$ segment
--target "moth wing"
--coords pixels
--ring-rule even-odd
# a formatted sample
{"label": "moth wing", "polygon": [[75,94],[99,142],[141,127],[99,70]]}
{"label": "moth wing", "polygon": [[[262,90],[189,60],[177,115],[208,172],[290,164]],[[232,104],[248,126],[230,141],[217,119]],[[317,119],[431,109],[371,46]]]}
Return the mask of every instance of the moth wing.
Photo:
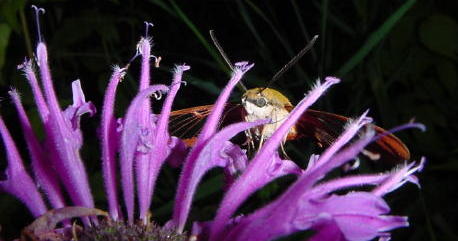
{"label": "moth wing", "polygon": [[[171,113],[169,124],[169,131],[171,135],[179,137],[183,139],[186,145],[191,146],[193,145],[197,138],[197,133],[199,133],[207,116],[210,114],[214,105],[202,105],[204,106],[199,106],[173,111]],[[243,115],[244,111],[243,107],[239,104],[227,103],[224,109],[223,115],[220,121],[219,126],[220,128],[227,125],[234,123],[239,122],[244,120]]]}
{"label": "moth wing", "polygon": [[[289,136],[289,139],[295,139],[305,137],[313,138],[320,146],[328,147],[333,143],[344,129],[344,127],[350,118],[344,116],[322,111],[320,111],[309,109],[301,117],[296,125],[296,134],[292,136]],[[390,163],[398,163],[410,159],[410,152],[403,142],[398,138],[381,127],[375,125],[371,125],[378,134],[383,135],[376,142],[369,144],[366,150],[374,154],[380,154],[380,161]]]}

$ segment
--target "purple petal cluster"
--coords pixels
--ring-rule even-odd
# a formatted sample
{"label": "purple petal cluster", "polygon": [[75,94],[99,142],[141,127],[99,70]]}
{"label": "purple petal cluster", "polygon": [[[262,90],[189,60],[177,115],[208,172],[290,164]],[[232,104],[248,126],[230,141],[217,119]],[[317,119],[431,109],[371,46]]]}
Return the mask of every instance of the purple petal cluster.
{"label": "purple petal cluster", "polygon": [[[350,162],[370,143],[374,141],[374,131],[366,127],[371,121],[366,112],[359,118],[349,122],[340,137],[320,155],[311,155],[306,169],[302,169],[291,160],[283,160],[278,150],[288,132],[307,109],[330,87],[341,80],[329,76],[322,82],[318,80],[316,84],[298,104],[283,123],[250,160],[242,147],[230,141],[232,137],[251,128],[268,123],[269,119],[252,122],[240,122],[218,129],[224,108],[234,87],[254,65],[246,62],[236,63],[230,80],[216,101],[195,143],[190,149],[178,138],[169,134],[169,119],[174,99],[182,83],[183,73],[191,68],[186,65],[175,66],[171,85],[151,85],[151,59],[157,59],[151,53],[151,38],[141,38],[136,51],[141,57],[141,67],[139,91],[122,117],[114,116],[116,90],[128,69],[115,66],[107,87],[102,108],[100,128],[101,162],[110,215],[113,220],[125,220],[132,224],[137,219],[146,224],[156,182],[161,168],[167,161],[174,166],[181,165],[182,170],[177,188],[172,218],[166,225],[182,233],[189,221],[188,216],[196,189],[204,174],[215,167],[223,168],[230,182],[214,219],[206,222],[193,224],[192,238],[196,240],[270,240],[302,230],[314,230],[311,240],[369,240],[376,238],[388,239],[392,229],[408,226],[407,217],[390,215],[390,208],[383,199],[384,195],[395,190],[407,182],[418,184],[418,180],[412,175],[422,169],[424,162],[404,164],[387,173],[351,175],[333,179],[324,179],[329,172]],[[86,101],[79,80],[72,82],[73,104],[62,111],[56,96],[48,63],[47,46],[41,41],[36,48],[36,67],[31,60],[26,60],[20,67],[30,85],[43,126],[45,138],[40,141],[35,134],[16,90],[9,91],[16,108],[29,152],[33,176],[28,174],[15,144],[4,122],[0,116],[0,131],[7,156],[6,180],[0,180],[0,189],[16,197],[24,203],[36,218],[48,210],[69,206],[95,207],[83,161],[80,157],[79,150],[84,143],[79,124],[80,117],[85,113],[95,114],[95,107]],[[298,178],[281,196],[252,213],[234,217],[237,210],[249,196],[270,182],[282,176],[291,174]],[[152,100],[158,101],[165,95],[160,113],[152,113]],[[373,187],[368,191],[351,191],[362,186]],[[65,194],[70,197],[71,203],[64,199]],[[43,195],[49,202],[49,207],[44,200]],[[361,133],[365,133],[352,142]]]}

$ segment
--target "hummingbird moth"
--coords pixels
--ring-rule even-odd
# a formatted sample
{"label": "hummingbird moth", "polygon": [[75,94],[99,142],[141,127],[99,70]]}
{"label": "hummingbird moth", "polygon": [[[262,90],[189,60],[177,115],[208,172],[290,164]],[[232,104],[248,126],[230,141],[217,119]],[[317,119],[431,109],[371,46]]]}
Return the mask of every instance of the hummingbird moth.
{"label": "hummingbird moth", "polygon": [[[225,107],[224,114],[221,121],[222,126],[241,121],[255,121],[261,119],[272,119],[271,123],[253,129],[246,133],[246,137],[251,140],[254,139],[260,142],[271,136],[276,129],[283,123],[283,121],[294,107],[287,97],[277,90],[267,87],[273,82],[278,79],[280,75],[293,65],[312,47],[318,36],[315,36],[305,48],[303,49],[280,70],[274,76],[266,87],[248,89],[241,83],[241,87],[246,91],[242,96],[240,103],[227,103]],[[337,114],[316,110],[308,109],[301,117],[285,138],[285,141],[294,140],[301,138],[312,138],[320,147],[326,147],[332,144],[337,138],[350,118]],[[397,137],[382,128],[375,125],[370,125],[381,137],[366,148],[365,153],[373,159],[378,159],[384,162],[393,163],[397,163],[410,159],[410,152],[404,143]],[[192,133],[196,133],[198,126],[211,112],[213,105],[204,105],[174,111],[171,113],[170,128],[171,133],[184,137],[184,141],[188,146],[192,146],[196,138]],[[218,49],[228,65],[232,68],[232,64],[227,57],[215,37],[213,31],[209,31],[215,45]]]}

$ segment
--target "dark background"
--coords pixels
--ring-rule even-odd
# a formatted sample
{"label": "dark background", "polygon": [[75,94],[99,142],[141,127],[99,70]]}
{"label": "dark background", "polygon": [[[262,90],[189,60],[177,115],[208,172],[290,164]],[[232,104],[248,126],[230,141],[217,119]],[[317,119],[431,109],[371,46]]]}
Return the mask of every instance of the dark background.
{"label": "dark background", "polygon": [[[175,103],[175,109],[212,103],[228,79],[227,69],[210,41],[208,30],[213,28],[232,61],[248,60],[256,64],[243,81],[249,87],[264,86],[269,79],[316,34],[321,35],[314,49],[272,86],[297,103],[316,78],[332,75],[342,78],[342,83],[334,87],[316,104],[315,108],[348,116],[356,116],[368,108],[378,125],[388,128],[407,122],[413,118],[427,126],[425,134],[415,130],[404,131],[398,135],[408,145],[415,160],[424,155],[428,160],[425,170],[419,175],[422,189],[407,185],[386,197],[396,215],[409,215],[411,227],[394,231],[394,240],[457,240],[458,152],[457,144],[458,98],[457,58],[458,48],[458,26],[454,15],[458,7],[456,1],[410,0],[370,1],[366,0],[340,1],[321,0],[303,1],[225,1],[221,0],[189,1],[152,0],[148,1],[50,1],[0,0],[0,96],[5,99],[1,104],[1,113],[18,142],[22,144],[20,132],[15,123],[15,113],[6,93],[12,85],[23,94],[23,100],[35,125],[39,128],[39,121],[27,83],[16,67],[26,56],[30,56],[36,43],[36,30],[30,5],[35,4],[46,9],[41,26],[48,46],[50,63],[57,92],[64,106],[71,102],[70,82],[80,77],[87,99],[93,101],[99,109],[113,64],[124,65],[134,54],[137,41],[144,32],[144,20],[155,23],[150,32],[154,39],[153,53],[162,57],[161,68],[152,74],[152,81],[169,84],[171,79],[170,69],[177,63],[187,63],[193,68],[184,75],[188,85],[181,90]],[[82,125],[85,132],[85,145],[81,152],[90,173],[93,191],[98,207],[106,208],[100,173],[98,141],[95,134],[99,118],[83,118]],[[221,193],[221,175],[216,171],[206,176],[194,205],[191,220],[208,220],[214,215]],[[21,227],[32,221],[26,209],[13,198],[1,193],[0,200],[0,221],[2,236],[8,239],[17,235]],[[161,175],[152,209],[156,221],[165,222],[169,217],[177,171],[166,169]],[[138,61],[129,70],[127,78],[121,83],[117,99],[119,117],[137,91]],[[281,180],[252,197],[253,208],[267,202],[290,180]],[[4,149],[0,148],[0,168],[5,169]],[[235,102],[240,97],[240,90],[232,96]],[[24,149],[23,156],[26,163],[28,159]]]}

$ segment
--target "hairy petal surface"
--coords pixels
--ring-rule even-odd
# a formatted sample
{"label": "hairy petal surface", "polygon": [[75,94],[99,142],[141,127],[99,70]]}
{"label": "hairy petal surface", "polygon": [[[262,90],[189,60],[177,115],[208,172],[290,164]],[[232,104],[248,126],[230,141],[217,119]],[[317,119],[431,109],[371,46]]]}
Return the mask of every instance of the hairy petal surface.
{"label": "hairy petal surface", "polygon": [[0,115],[0,132],[6,152],[8,161],[8,165],[5,171],[6,180],[0,180],[0,190],[7,192],[19,199],[26,205],[31,212],[33,216],[38,217],[47,211],[45,204],[32,179],[25,170],[23,163],[16,146],[3,120]]}
{"label": "hairy petal surface", "polygon": [[[142,154],[135,156],[134,164],[136,168],[136,179],[138,199],[140,211],[140,218],[145,219],[147,214],[148,202],[150,192],[148,191],[149,187],[150,168],[152,159],[152,153],[151,151],[154,146],[153,142],[156,130],[156,121],[151,109],[151,103],[150,99],[144,99],[141,104],[141,110],[137,114],[138,122],[139,126],[142,130],[141,140],[144,144],[141,149]],[[151,39],[142,37],[137,45],[137,53],[141,55],[141,66],[139,92],[140,92],[146,89],[150,86],[150,73],[151,45]]]}
{"label": "hairy petal surface", "polygon": [[417,177],[411,174],[422,171],[423,168],[426,161],[423,157],[418,164],[414,162],[408,163],[410,164],[405,164],[400,166],[390,173],[389,178],[387,178],[385,182],[378,186],[372,191],[375,195],[382,196],[395,190],[407,182],[410,182],[420,187],[420,185]]}
{"label": "hairy petal surface", "polygon": [[118,194],[116,182],[116,154],[118,147],[118,143],[119,135],[116,129],[116,121],[113,113],[117,86],[124,76],[126,69],[115,66],[114,70],[105,93],[104,102],[102,110],[101,119],[100,135],[102,155],[102,169],[104,180],[106,194],[108,199],[109,211],[110,217],[114,220],[118,220],[119,214]]}
{"label": "hairy petal surface", "polygon": [[138,118],[144,110],[142,104],[148,97],[154,93],[161,92],[161,93],[169,91],[165,85],[154,85],[140,92],[131,103],[124,119],[123,128],[121,136],[120,149],[121,184],[123,190],[125,206],[126,205],[128,219],[132,224],[134,217],[134,181],[133,168],[134,160],[138,157],[136,156],[146,155],[151,147],[149,137],[154,129],[151,122],[149,126],[144,126],[140,119]]}
{"label": "hairy petal surface", "polygon": [[58,179],[54,172],[51,162],[45,158],[44,149],[36,137],[26,113],[22,105],[19,94],[14,90],[9,92],[18,113],[19,119],[27,146],[28,147],[31,159],[32,169],[36,178],[37,184],[42,187],[53,208],[60,208],[65,206],[65,203],[61,188],[59,184]]}
{"label": "hairy petal surface", "polygon": [[[169,155],[173,147],[181,145],[175,143],[177,140],[170,140],[170,136],[168,132],[168,124],[173,102],[182,82],[182,78],[183,72],[191,68],[185,64],[180,66],[176,66],[172,83],[168,94],[163,105],[163,107],[157,121],[154,135],[152,141],[152,146],[148,169],[146,181],[147,190],[138,190],[145,192],[145,195],[139,195],[140,217],[144,223],[148,222],[148,212],[153,196],[153,192],[156,180],[159,174],[160,169],[166,159]],[[173,146],[169,146],[171,142]],[[141,196],[145,199],[140,199]]]}
{"label": "hairy petal surface", "polygon": [[26,59],[23,63],[17,67],[22,70],[31,88],[37,108],[38,112],[43,123],[45,126],[48,121],[49,110],[41,89],[38,83],[38,81],[35,73],[33,69],[32,61],[28,59]]}

